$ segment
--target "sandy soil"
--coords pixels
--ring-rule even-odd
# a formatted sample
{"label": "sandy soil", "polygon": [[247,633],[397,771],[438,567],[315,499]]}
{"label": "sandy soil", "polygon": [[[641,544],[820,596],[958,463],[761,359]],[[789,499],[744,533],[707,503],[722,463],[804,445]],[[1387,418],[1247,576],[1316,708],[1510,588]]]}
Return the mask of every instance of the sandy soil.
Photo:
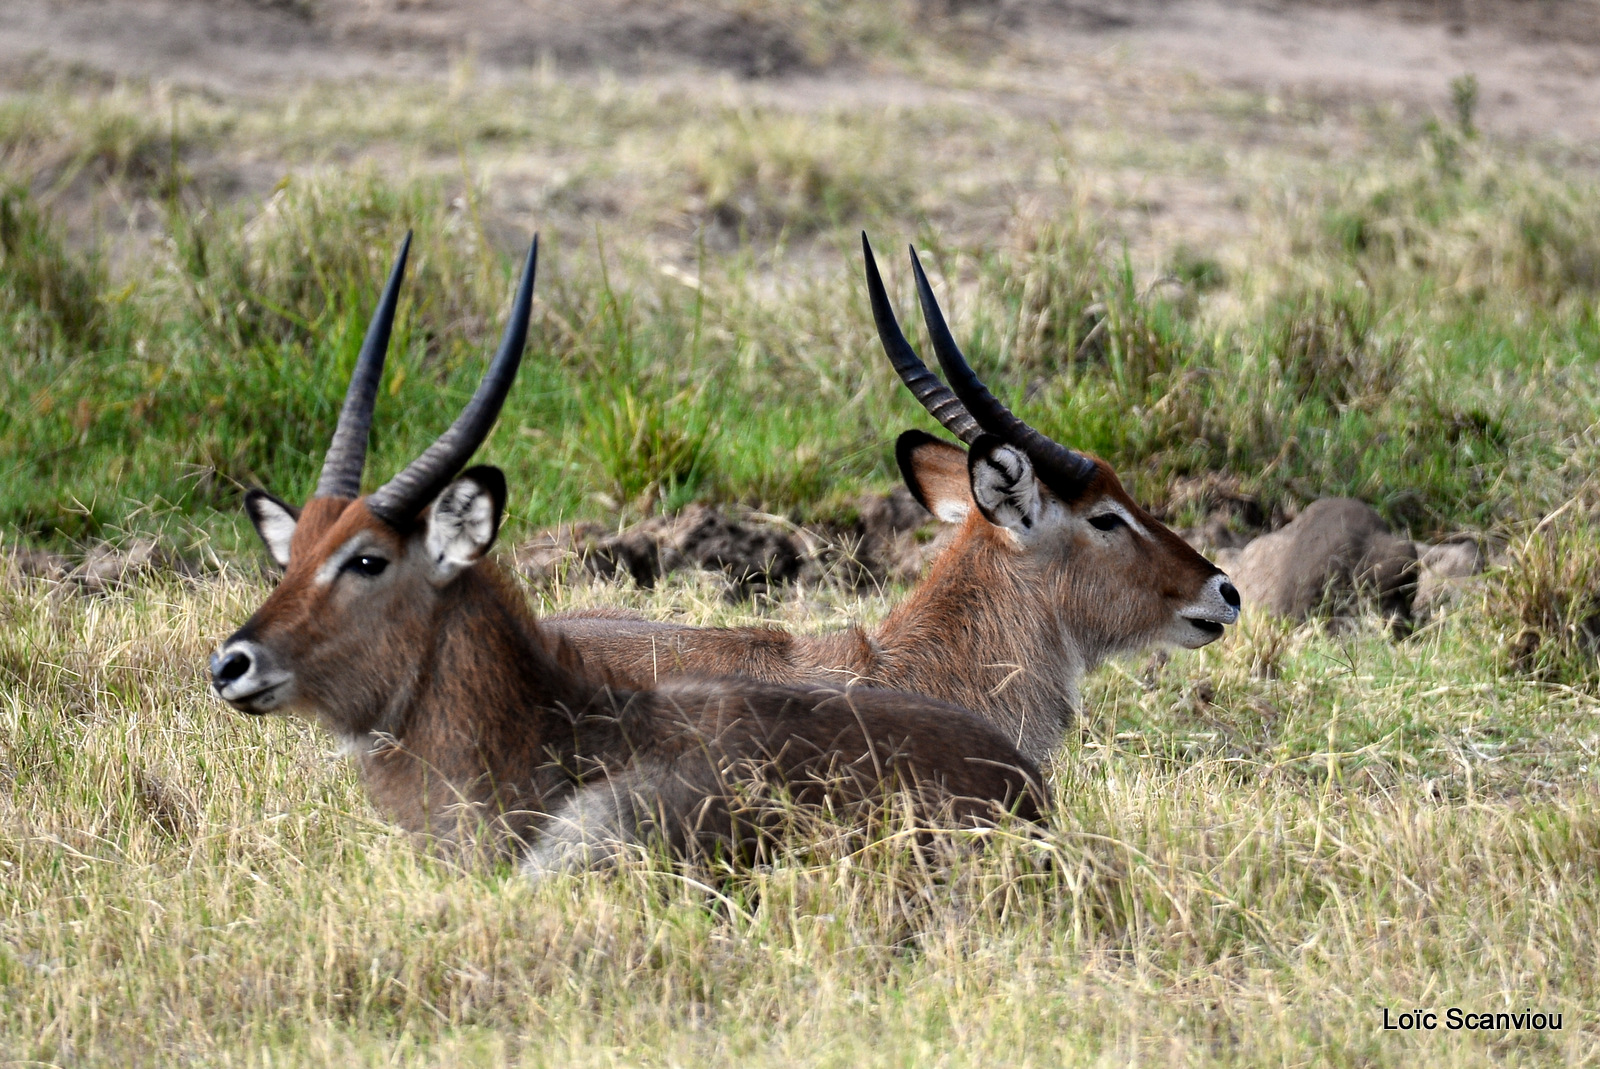
{"label": "sandy soil", "polygon": [[[0,0],[0,91],[73,69],[94,84],[128,76],[246,97],[271,97],[304,82],[370,78],[447,82],[467,67],[478,80],[523,78],[532,64],[570,79],[615,79],[646,91],[722,105],[758,102],[788,110],[952,105],[965,115],[1021,119],[1026,126],[1249,161],[1265,148],[1279,157],[1268,169],[1358,155],[1372,146],[1364,108],[1449,117],[1451,80],[1470,71],[1480,82],[1479,125],[1498,135],[1553,146],[1571,163],[1600,168],[1600,0],[1278,0],[919,0],[945,40],[984,60],[974,67],[936,59],[919,76],[897,64],[844,57],[820,64],[793,31],[744,0]],[[1135,162],[1083,168],[1074,187],[1126,243],[1139,270],[1157,273],[1177,246],[1212,249],[1227,263],[1254,226],[1247,210],[1261,172],[1229,165],[1226,176],[1204,165],[1146,166]],[[493,232],[520,235],[532,225],[581,241],[599,223],[626,223],[651,259],[693,270],[701,246],[721,250],[717,228],[688,211],[635,210],[650,191],[642,173],[594,180],[584,194],[593,210],[552,212],[539,191],[585,161],[522,156],[495,161],[485,210]],[[1018,219],[1058,207],[1065,190],[1038,153],[998,165],[943,142],[915,166],[937,168],[942,193],[928,220],[956,242],[993,243]],[[136,265],[163,222],[159,200],[96,185],[86,177],[50,192],[52,209],[76,241],[109,235],[112,269]],[[292,166],[268,153],[201,154],[184,162],[209,196],[258,203]],[[773,286],[799,274],[836,270],[837,251],[801,241],[789,244]],[[1218,89],[1238,92],[1242,120],[1218,109]],[[434,162],[441,174],[460,169],[454,154]]]}
{"label": "sandy soil", "polygon": [[[818,70],[783,26],[741,7],[656,0],[595,0],[582,4],[532,0],[5,0],[0,3],[0,71],[24,70],[42,56],[122,76],[144,76],[245,93],[308,79],[437,73],[465,54],[483,70],[512,70],[550,58],[569,70],[605,68],[636,76],[702,72],[772,79],[798,82],[798,97],[920,99],[924,90],[894,78],[867,78],[847,61]],[[947,0],[929,7],[987,10],[1014,53],[1031,57],[1029,89],[1048,98],[1100,77],[1107,55],[1134,69],[1181,73],[1239,87],[1440,109],[1447,105],[1449,80],[1470,71],[1481,83],[1481,123],[1496,133],[1588,141],[1600,138],[1600,0],[1376,0],[1342,4],[1222,2],[1218,0]]]}

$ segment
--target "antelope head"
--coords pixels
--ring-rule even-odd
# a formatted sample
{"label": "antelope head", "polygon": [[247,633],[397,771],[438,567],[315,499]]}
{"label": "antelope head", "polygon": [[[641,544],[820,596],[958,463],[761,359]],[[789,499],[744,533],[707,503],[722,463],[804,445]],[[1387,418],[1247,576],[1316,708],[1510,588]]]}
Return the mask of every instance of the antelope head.
{"label": "antelope head", "polygon": [[[1226,575],[1131,499],[1108,464],[1053,441],[1015,416],[979,380],[954,341],[914,249],[910,255],[924,320],[948,387],[924,365],[899,328],[870,247],[862,234],[870,302],[882,344],[905,385],[940,423],[966,445],[966,450],[915,429],[902,434],[895,445],[898,464],[911,492],[942,522],[962,525],[961,541],[982,543],[1014,578],[1018,589],[1049,601],[1061,634],[1075,638],[1088,668],[1100,657],[1161,642],[1195,649],[1215,640],[1239,617],[1239,594]],[[1039,611],[1019,604],[1016,612]]]}
{"label": "antelope head", "polygon": [[210,666],[215,693],[243,713],[295,712],[319,721],[346,742],[393,729],[384,717],[407,682],[428,672],[422,656],[438,633],[436,622],[461,578],[485,553],[497,534],[507,490],[500,470],[482,466],[461,470],[492,428],[521,360],[530,314],[538,249],[534,238],[502,343],[475,393],[452,426],[408,466],[368,497],[358,498],[376,392],[380,380],[410,242],[409,234],[400,250],[363,343],[315,493],[301,509],[260,490],[249,491],[244,502],[258,534],[284,573],[265,603],[212,656]]}

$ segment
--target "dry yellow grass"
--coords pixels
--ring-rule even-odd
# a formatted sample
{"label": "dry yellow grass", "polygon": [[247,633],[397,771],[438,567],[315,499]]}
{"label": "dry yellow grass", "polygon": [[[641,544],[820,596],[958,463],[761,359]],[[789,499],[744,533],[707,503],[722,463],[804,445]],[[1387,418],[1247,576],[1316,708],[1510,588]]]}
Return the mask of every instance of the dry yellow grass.
{"label": "dry yellow grass", "polygon": [[[440,1065],[781,1064],[864,1065],[1062,1064],[1593,1064],[1600,1056],[1596,1006],[1600,824],[1590,763],[1600,746],[1595,698],[1500,675],[1467,611],[1396,647],[1371,623],[1343,635],[1249,619],[1242,634],[1199,654],[1102,672],[1084,729],[1054,768],[1055,826],[1041,846],[1004,836],[940,872],[926,872],[889,840],[847,850],[824,840],[756,873],[681,872],[660,864],[530,888],[509,869],[463,873],[425,856],[374,812],[328,739],[298,722],[244,720],[210,698],[200,669],[207,651],[263,594],[260,581],[233,574],[198,584],[159,580],[93,599],[32,582],[1,590],[0,705],[0,1043],[16,1064]],[[1381,1013],[1418,1007],[1561,1012],[1560,1033],[1384,1032]],[[564,591],[565,603],[606,602],[709,621],[735,618],[710,589],[685,580],[656,595],[607,586]],[[834,602],[838,613],[881,611],[881,603]]]}

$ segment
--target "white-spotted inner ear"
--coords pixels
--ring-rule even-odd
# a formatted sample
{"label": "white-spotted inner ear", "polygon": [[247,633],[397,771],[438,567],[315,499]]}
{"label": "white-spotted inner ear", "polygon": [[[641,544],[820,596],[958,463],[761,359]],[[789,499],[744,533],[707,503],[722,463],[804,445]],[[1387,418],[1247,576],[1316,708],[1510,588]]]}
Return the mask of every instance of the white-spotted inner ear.
{"label": "white-spotted inner ear", "polygon": [[498,502],[486,488],[473,479],[463,478],[449,485],[434,502],[429,513],[424,542],[433,581],[441,584],[450,580],[482,557],[494,540],[498,525]]}
{"label": "white-spotted inner ear", "polygon": [[947,499],[934,500],[932,512],[941,523],[948,524],[958,524],[965,520],[971,509],[971,500]]}
{"label": "white-spotted inner ear", "polygon": [[254,492],[246,497],[246,509],[259,536],[278,565],[284,567],[289,563],[291,542],[297,525],[297,515],[288,505],[263,492]]}
{"label": "white-spotted inner ear", "polygon": [[1022,452],[1008,445],[1000,445],[973,459],[970,474],[973,499],[991,522],[1008,529],[1024,539],[1029,539],[1037,532],[1042,516],[1043,504],[1031,463]]}

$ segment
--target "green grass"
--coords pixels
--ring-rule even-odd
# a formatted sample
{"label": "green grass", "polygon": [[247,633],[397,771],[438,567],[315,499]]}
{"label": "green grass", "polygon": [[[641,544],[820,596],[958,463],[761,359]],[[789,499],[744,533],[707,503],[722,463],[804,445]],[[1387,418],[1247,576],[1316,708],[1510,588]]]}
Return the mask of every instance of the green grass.
{"label": "green grass", "polygon": [[[1005,242],[943,238],[917,201],[951,212],[940,185],[911,198],[915,185],[897,163],[920,139],[962,124],[947,112],[888,123],[871,113],[771,114],[738,108],[692,118],[681,102],[667,100],[665,132],[644,126],[645,101],[607,92],[529,90],[536,102],[631,132],[667,155],[663,183],[630,207],[633,217],[675,227],[667,205],[751,243],[731,253],[703,247],[689,266],[665,272],[626,234],[583,235],[563,201],[621,179],[571,175],[553,191],[538,311],[527,369],[489,451],[518,487],[514,530],[631,505],[679,504],[696,496],[806,513],[893,476],[886,445],[897,427],[925,420],[894,385],[877,353],[856,276],[853,228],[920,236],[938,275],[958,286],[951,310],[975,364],[1036,423],[1111,460],[1145,501],[1160,507],[1175,480],[1215,470],[1235,474],[1267,507],[1353,493],[1421,536],[1472,525],[1483,529],[1554,507],[1578,485],[1564,451],[1594,420],[1596,187],[1477,140],[1455,144],[1451,170],[1436,161],[1440,137],[1423,133],[1383,158],[1317,175],[1315,198],[1294,210],[1264,205],[1262,220],[1286,236],[1282,256],[1268,248],[1252,271],[1175,248],[1165,280],[1134,266],[1122,239],[1080,197],[1039,217],[1016,219]],[[393,469],[441,427],[477,375],[505,309],[521,227],[484,221],[493,213],[494,186],[420,169],[390,178],[371,164],[290,172],[265,205],[216,203],[183,172],[151,173],[144,187],[163,220],[144,270],[112,272],[53,221],[50,198],[15,184],[3,202],[4,420],[0,421],[0,523],[45,543],[120,536],[152,529],[229,548],[240,488],[260,481],[294,497],[308,487],[383,266],[405,228],[419,232],[387,390],[378,414],[374,477]],[[195,120],[208,133],[172,141],[175,160],[237,127],[254,136],[280,122],[282,152],[297,156],[303,130],[340,122],[424,151],[441,118],[338,108],[309,90],[291,117],[261,107]],[[554,124],[503,108],[511,125],[502,140],[559,154],[596,155],[573,131],[583,123]],[[465,100],[472,155],[491,169],[492,137],[469,121],[490,100]],[[794,278],[781,250],[804,236],[817,266]],[[109,121],[82,103],[69,147]],[[887,247],[903,309],[915,318],[893,245]],[[613,155],[644,168],[644,143]],[[356,132],[333,125],[328,135],[360,147]]]}

